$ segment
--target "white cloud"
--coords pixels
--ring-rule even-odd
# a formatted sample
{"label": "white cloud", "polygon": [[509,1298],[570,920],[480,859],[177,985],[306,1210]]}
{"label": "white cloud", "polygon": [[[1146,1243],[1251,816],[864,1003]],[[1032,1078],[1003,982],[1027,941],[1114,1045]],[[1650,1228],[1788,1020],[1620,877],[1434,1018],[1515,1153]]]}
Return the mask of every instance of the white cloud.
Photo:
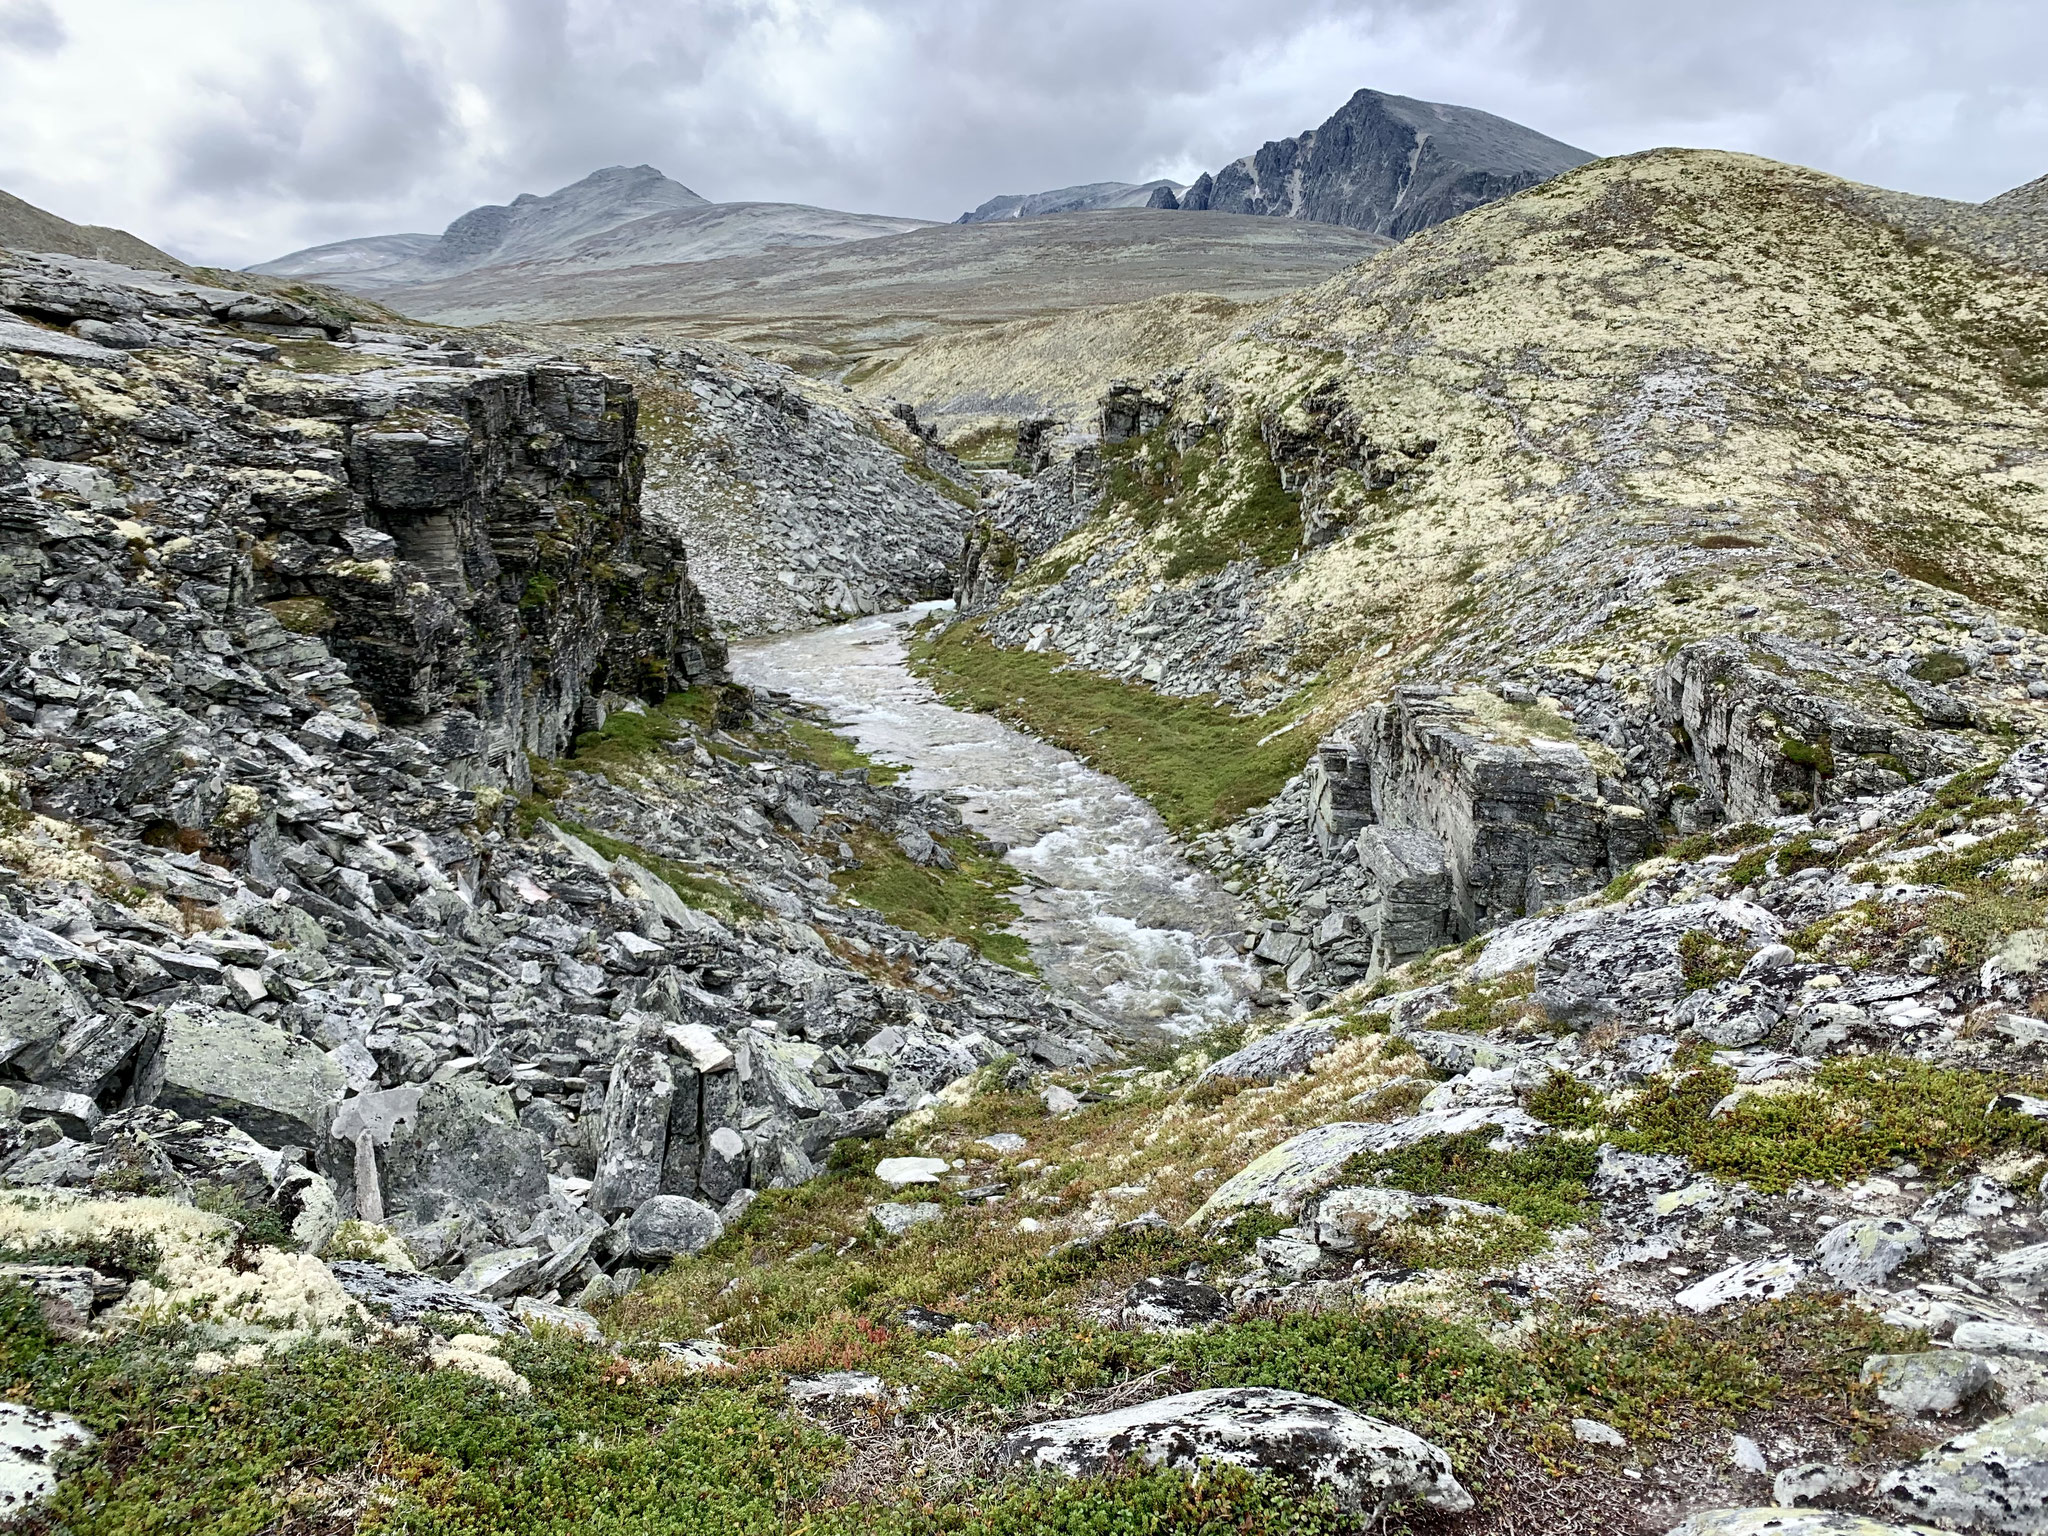
{"label": "white cloud", "polygon": [[992,195],[1105,178],[1184,177],[1320,122],[1360,85],[1482,107],[1603,154],[1674,142],[1744,148],[1909,190],[1979,199],[2048,170],[2048,89],[2034,64],[2048,49],[2048,17],[2034,0],[1718,0],[1714,6],[1643,6],[1631,0],[1073,0],[220,0],[65,0],[62,21],[47,0],[0,0],[0,185],[75,220],[120,224],[190,257],[244,263],[327,238],[439,226],[469,206],[562,185],[603,164],[650,162],[715,199],[775,198],[945,218]]}

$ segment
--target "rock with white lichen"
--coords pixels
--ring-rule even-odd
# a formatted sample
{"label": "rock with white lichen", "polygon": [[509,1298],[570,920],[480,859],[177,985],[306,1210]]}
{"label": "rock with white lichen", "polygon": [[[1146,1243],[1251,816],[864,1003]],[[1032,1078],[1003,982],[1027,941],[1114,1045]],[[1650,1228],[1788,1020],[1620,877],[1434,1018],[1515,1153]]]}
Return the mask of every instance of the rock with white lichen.
{"label": "rock with white lichen", "polygon": [[1418,1501],[1454,1514],[1472,1508],[1473,1498],[1455,1478],[1447,1454],[1418,1436],[1320,1398],[1285,1390],[1247,1387],[1194,1392],[1105,1413],[1037,1424],[1011,1434],[1002,1444],[1004,1463],[1061,1472],[1071,1476],[1094,1476],[1128,1460],[1192,1471],[1204,1463],[1220,1463],[1281,1477],[1330,1494],[1342,1508],[1371,1513],[1395,1502]]}

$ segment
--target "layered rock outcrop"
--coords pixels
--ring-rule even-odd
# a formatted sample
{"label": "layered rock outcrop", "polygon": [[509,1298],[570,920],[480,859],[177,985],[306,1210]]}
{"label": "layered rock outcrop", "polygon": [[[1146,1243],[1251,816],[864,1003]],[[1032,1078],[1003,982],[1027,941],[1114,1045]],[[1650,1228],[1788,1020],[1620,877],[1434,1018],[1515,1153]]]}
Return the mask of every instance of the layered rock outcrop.
{"label": "layered rock outcrop", "polygon": [[[939,841],[966,835],[952,807],[735,736],[780,717],[722,681],[722,654],[676,542],[643,519],[636,400],[629,387],[587,366],[536,357],[484,362],[453,343],[117,269],[25,260],[0,269],[0,412],[0,1175],[17,1188],[148,1190],[183,1201],[229,1192],[316,1253],[346,1220],[373,1224],[339,1281],[374,1303],[420,1289],[383,1271],[417,1263],[472,1298],[548,1305],[629,1287],[642,1267],[707,1243],[758,1191],[814,1177],[837,1138],[874,1134],[998,1056],[1071,1066],[1106,1054],[1086,1019],[957,941],[923,939],[840,897],[827,877],[857,862],[842,836]],[[314,1259],[290,1258],[352,1309]]]}
{"label": "layered rock outcrop", "polygon": [[1438,689],[1405,686],[1389,704],[1371,706],[1345,733],[1322,742],[1308,772],[1310,830],[1320,846],[1339,858],[1354,853],[1379,898],[1365,916],[1373,967],[1380,970],[1447,942],[1458,942],[1506,921],[1597,890],[1651,852],[1655,829],[1638,806],[1602,799],[1598,774],[1583,750],[1568,742],[1533,736],[1508,741]]}

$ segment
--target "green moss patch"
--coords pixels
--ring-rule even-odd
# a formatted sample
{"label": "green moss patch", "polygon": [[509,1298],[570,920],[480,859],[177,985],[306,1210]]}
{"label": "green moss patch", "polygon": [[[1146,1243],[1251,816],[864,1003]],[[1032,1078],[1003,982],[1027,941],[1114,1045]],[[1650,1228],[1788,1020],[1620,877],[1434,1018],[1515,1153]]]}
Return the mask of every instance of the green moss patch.
{"label": "green moss patch", "polygon": [[1019,883],[1016,872],[969,837],[950,838],[943,843],[955,867],[916,864],[891,839],[868,827],[850,827],[843,832],[859,863],[854,869],[835,872],[831,879],[839,889],[899,927],[933,938],[959,938],[995,962],[1030,972],[1029,942],[1007,929],[1022,913],[1007,893]]}
{"label": "green moss patch", "polygon": [[1189,832],[1218,825],[1271,798],[1301,766],[1314,743],[1311,734],[1297,731],[1266,740],[1305,713],[1306,701],[1264,715],[1238,715],[1209,698],[1177,699],[1080,670],[1056,653],[1000,649],[982,637],[976,624],[955,624],[935,634],[918,635],[910,647],[912,668],[952,703],[1011,720],[1030,732],[1069,750],[1132,787],[1154,805],[1174,831]]}
{"label": "green moss patch", "polygon": [[2001,1074],[1941,1068],[1893,1055],[1833,1059],[1822,1066],[1812,1083],[1788,1092],[1750,1094],[1717,1116],[1713,1111],[1736,1086],[1732,1069],[1710,1066],[1653,1081],[1613,1117],[1609,1138],[1631,1150],[1680,1154],[1705,1173],[1781,1192],[1803,1178],[1837,1184],[1910,1160],[1936,1180],[1963,1166],[2006,1151],[2048,1151],[2048,1124],[1988,1107],[1999,1094],[2016,1090],[2042,1094],[2042,1084]]}

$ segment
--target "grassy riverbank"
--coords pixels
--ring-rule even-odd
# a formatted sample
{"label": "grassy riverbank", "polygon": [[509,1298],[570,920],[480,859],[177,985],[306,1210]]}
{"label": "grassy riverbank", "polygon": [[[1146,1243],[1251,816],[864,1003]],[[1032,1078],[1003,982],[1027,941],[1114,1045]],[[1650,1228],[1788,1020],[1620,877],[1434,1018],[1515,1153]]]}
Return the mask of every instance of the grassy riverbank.
{"label": "grassy riverbank", "polygon": [[1075,754],[1128,785],[1155,806],[1173,831],[1186,834],[1216,826],[1271,798],[1304,763],[1315,742],[1312,730],[1290,729],[1307,714],[1312,702],[1304,697],[1266,715],[1238,715],[1209,698],[1174,698],[1079,669],[1058,653],[1009,650],[994,646],[972,622],[914,634],[909,647],[911,667],[953,705],[996,716]]}

